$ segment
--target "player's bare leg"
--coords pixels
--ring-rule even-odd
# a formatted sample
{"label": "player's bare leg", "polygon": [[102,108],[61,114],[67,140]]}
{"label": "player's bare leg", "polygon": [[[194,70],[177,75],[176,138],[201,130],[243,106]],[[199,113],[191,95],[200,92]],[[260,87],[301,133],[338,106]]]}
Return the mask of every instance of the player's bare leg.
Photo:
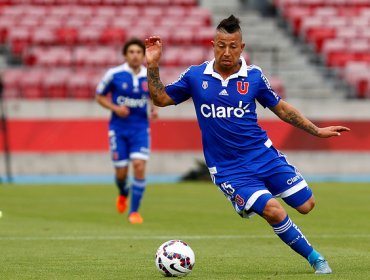
{"label": "player's bare leg", "polygon": [[134,173],[134,181],[132,186],[131,205],[129,213],[129,222],[133,224],[139,224],[143,223],[143,219],[138,211],[140,206],[140,205],[145,189],[146,182],[145,181],[145,177],[146,161],[141,159],[133,159],[132,162]]}
{"label": "player's bare leg", "polygon": [[[264,208],[262,216],[273,228],[274,232],[278,235],[280,239],[293,249],[296,252],[308,260],[310,264],[315,270],[315,274],[330,274],[332,271],[324,257],[313,248],[301,231],[291,220],[282,206],[276,199],[270,199]],[[312,210],[314,206],[314,199],[313,195],[308,201],[299,207],[297,207],[299,212],[305,214]]]}
{"label": "player's bare leg", "polygon": [[302,214],[307,214],[314,208],[315,204],[315,200],[314,196],[311,196],[305,203],[295,208],[296,210]]}
{"label": "player's bare leg", "polygon": [[124,166],[126,167],[116,167],[115,169],[115,173],[116,183],[119,190],[119,194],[116,201],[116,206],[118,213],[122,214],[126,211],[127,207],[127,198],[129,193],[129,189],[127,186],[127,182],[128,166]]}

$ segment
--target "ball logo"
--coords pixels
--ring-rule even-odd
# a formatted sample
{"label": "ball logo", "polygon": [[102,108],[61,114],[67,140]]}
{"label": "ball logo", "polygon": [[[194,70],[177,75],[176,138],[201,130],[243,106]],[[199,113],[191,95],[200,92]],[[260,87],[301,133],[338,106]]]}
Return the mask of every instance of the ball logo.
{"label": "ball logo", "polygon": [[237,84],[237,89],[240,94],[244,95],[248,93],[249,86],[249,82],[244,82],[238,81]]}

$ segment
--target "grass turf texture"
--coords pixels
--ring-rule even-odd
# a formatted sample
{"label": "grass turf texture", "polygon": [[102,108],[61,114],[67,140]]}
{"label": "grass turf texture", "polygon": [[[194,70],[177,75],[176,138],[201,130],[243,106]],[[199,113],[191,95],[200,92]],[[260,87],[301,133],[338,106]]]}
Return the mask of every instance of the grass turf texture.
{"label": "grass turf texture", "polygon": [[181,183],[161,185],[148,185],[141,211],[146,222],[141,225],[128,224],[126,214],[118,215],[115,211],[116,188],[112,185],[100,186],[66,186],[62,185],[42,186],[0,185],[0,209],[3,213],[0,223],[0,279],[166,279],[155,269],[154,258],[156,250],[161,243],[170,239],[182,239],[189,243],[196,255],[196,266],[187,279],[314,279],[318,277],[328,279],[370,279],[370,184],[311,184],[317,200],[316,208],[307,217],[289,209],[290,216],[301,228],[313,245],[327,257],[334,272],[332,275],[316,276],[305,260],[293,252],[274,235],[271,229],[259,216],[245,221],[235,214],[229,203],[214,185],[206,183]]}

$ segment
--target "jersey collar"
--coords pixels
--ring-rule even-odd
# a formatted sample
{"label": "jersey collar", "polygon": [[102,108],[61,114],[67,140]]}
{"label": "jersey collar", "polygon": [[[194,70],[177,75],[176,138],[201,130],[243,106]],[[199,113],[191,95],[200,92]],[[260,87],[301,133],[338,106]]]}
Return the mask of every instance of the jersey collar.
{"label": "jersey collar", "polygon": [[122,65],[123,70],[128,72],[132,74],[132,75],[137,77],[138,78],[146,77],[147,75],[147,70],[145,66],[141,65],[140,70],[140,71],[136,76],[134,73],[128,63],[127,62]]}
{"label": "jersey collar", "polygon": [[[239,77],[239,76],[246,77],[248,76],[247,69],[247,65],[245,60],[241,55],[240,59],[241,63],[241,66],[238,72],[231,75],[226,79],[228,80]],[[207,65],[203,73],[206,74],[211,75],[216,78],[222,81],[223,79],[221,76],[221,75],[214,71],[214,67],[215,59],[212,59]]]}

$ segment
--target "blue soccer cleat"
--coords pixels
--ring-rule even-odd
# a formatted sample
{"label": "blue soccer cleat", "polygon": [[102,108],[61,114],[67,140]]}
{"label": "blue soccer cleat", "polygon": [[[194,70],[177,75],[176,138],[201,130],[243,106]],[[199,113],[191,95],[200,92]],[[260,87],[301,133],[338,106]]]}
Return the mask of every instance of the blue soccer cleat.
{"label": "blue soccer cleat", "polygon": [[315,274],[331,274],[332,272],[332,270],[329,265],[327,261],[321,255],[314,263],[313,261],[312,267],[314,268],[315,272]]}

